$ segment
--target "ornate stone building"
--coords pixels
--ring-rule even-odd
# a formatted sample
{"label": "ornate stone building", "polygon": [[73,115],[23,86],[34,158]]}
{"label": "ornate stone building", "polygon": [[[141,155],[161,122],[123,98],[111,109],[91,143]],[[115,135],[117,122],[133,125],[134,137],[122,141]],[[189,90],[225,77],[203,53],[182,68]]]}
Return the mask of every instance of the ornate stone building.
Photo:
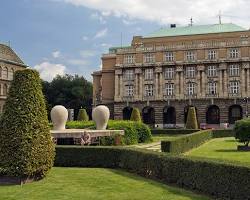
{"label": "ornate stone building", "polygon": [[116,119],[128,119],[131,113],[132,108],[136,107],[140,109],[144,122],[150,124],[158,126],[183,126],[185,123],[189,106],[195,106],[199,123],[209,126],[218,126],[223,123],[228,123],[233,124],[236,120],[240,119],[248,114],[248,98],[250,94],[250,31],[238,26],[234,24],[217,24],[213,25],[207,25],[180,27],[174,27],[162,29],[148,36],[134,36],[131,46],[126,47],[110,48],[109,53],[102,56],[102,70],[93,73],[93,104],[105,104],[109,106],[113,117]]}
{"label": "ornate stone building", "polygon": [[9,87],[10,87],[11,80],[13,80],[13,75],[15,71],[24,69],[27,67],[17,55],[9,46],[2,44],[0,44],[0,113],[2,112],[3,106],[6,100]]}

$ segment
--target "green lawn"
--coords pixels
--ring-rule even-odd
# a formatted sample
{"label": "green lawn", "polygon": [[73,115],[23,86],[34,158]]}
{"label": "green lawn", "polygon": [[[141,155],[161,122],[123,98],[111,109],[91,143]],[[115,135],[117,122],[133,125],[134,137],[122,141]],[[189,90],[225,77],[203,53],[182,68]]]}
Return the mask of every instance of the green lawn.
{"label": "green lawn", "polygon": [[250,166],[250,152],[247,152],[237,151],[237,147],[240,143],[237,142],[234,137],[231,137],[227,138],[221,138],[213,139],[202,145],[201,146],[190,151],[185,154],[186,155],[194,157],[202,157],[229,161],[232,162],[237,162],[243,165]]}
{"label": "green lawn", "polygon": [[46,179],[21,186],[0,186],[0,199],[3,200],[78,200],[126,200],[192,200],[204,200],[208,198],[180,189],[172,187],[128,173],[123,171],[107,169],[87,168],[53,168],[52,170]]}

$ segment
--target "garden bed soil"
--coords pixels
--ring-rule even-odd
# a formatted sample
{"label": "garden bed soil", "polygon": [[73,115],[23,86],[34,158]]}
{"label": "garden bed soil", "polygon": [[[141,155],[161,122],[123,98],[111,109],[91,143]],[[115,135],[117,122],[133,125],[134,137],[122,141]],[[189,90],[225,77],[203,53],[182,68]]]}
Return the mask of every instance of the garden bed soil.
{"label": "garden bed soil", "polygon": [[238,151],[250,151],[250,146],[240,145],[238,145],[237,148]]}
{"label": "garden bed soil", "polygon": [[37,177],[28,177],[22,178],[18,177],[4,176],[0,176],[0,186],[3,185],[20,185],[33,182],[33,181],[37,181],[41,179]]}

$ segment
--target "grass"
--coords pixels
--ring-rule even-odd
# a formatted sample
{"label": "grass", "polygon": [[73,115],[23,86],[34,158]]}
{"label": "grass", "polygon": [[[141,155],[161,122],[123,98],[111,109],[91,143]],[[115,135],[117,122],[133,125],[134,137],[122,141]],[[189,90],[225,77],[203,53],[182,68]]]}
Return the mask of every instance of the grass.
{"label": "grass", "polygon": [[202,145],[201,146],[190,151],[185,154],[186,155],[194,157],[199,157],[215,159],[219,160],[223,160],[235,163],[235,162],[245,166],[250,166],[250,152],[237,151],[237,145],[241,144],[239,143],[232,137],[228,137],[226,138],[221,138],[213,139]]}
{"label": "grass", "polygon": [[52,170],[46,179],[21,186],[0,186],[0,199],[3,200],[81,200],[125,200],[167,200],[169,199],[174,200],[205,200],[209,198],[186,191],[185,190],[172,187],[128,173],[123,171],[107,169],[89,168],[53,168]]}

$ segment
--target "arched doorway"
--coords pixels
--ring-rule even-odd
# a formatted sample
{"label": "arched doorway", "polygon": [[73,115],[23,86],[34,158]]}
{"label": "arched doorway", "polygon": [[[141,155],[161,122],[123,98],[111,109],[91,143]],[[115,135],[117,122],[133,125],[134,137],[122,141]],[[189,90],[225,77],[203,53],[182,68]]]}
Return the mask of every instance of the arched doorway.
{"label": "arched doorway", "polygon": [[220,124],[220,111],[219,107],[215,105],[212,105],[208,107],[206,114],[206,123],[209,124]]}
{"label": "arched doorway", "polygon": [[195,106],[189,105],[187,106],[185,106],[184,109],[184,123],[186,124],[187,119],[188,111],[190,107],[195,107],[196,115],[196,117],[198,122],[197,112],[197,108]]}
{"label": "arched doorway", "polygon": [[146,124],[153,125],[155,124],[155,113],[154,108],[150,107],[146,106],[148,107],[144,107],[142,111],[143,122]]}
{"label": "arched doorway", "polygon": [[163,109],[163,124],[176,124],[176,112],[174,107],[170,106],[171,107],[167,106]]}
{"label": "arched doorway", "polygon": [[242,107],[239,105],[233,105],[229,107],[229,124],[234,124],[235,122],[236,121],[242,119],[243,117]]}
{"label": "arched doorway", "polygon": [[123,110],[123,120],[130,120],[131,115],[133,108],[128,106],[129,107],[125,107]]}

